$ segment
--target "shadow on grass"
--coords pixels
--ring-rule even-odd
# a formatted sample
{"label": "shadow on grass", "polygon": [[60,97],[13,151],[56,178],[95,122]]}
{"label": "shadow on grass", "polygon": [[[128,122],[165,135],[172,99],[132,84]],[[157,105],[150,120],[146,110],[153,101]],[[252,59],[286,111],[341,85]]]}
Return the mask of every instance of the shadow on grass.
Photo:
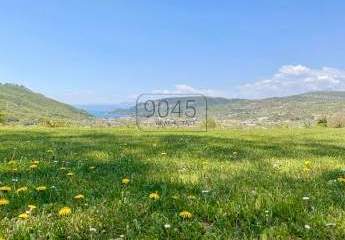
{"label": "shadow on grass", "polygon": [[[206,135],[163,135],[157,134],[151,135],[123,133],[90,133],[85,131],[60,134],[59,130],[49,132],[29,131],[17,131],[0,135],[0,158],[4,161],[15,160],[19,162],[17,171],[13,171],[14,166],[2,163],[0,181],[17,187],[29,186],[31,192],[18,196],[14,194],[10,195],[11,204],[7,209],[14,213],[24,210],[23,202],[28,204],[33,201],[38,205],[52,206],[54,204],[79,206],[72,197],[81,193],[87,196],[86,203],[91,202],[96,205],[107,205],[114,201],[124,201],[127,197],[136,209],[116,213],[133,226],[132,219],[138,219],[144,225],[153,223],[146,211],[156,211],[172,220],[182,209],[194,209],[196,218],[222,232],[222,229],[231,229],[236,237],[252,236],[257,237],[266,229],[271,226],[287,225],[289,234],[299,237],[325,237],[321,231],[316,231],[315,235],[309,236],[304,230],[303,226],[312,220],[310,216],[316,215],[315,209],[326,216],[330,206],[342,212],[345,208],[342,196],[343,186],[338,185],[330,186],[328,182],[338,176],[341,172],[327,172],[312,178],[300,178],[280,173],[267,164],[262,164],[255,168],[232,173],[225,177],[205,175],[209,180],[210,193],[202,194],[206,184],[199,181],[194,184],[184,183],[169,176],[169,172],[162,171],[162,178],[157,180],[153,177],[159,173],[164,162],[155,165],[148,159],[160,157],[162,152],[179,161],[188,161],[187,156],[198,159],[223,162],[230,161],[263,161],[272,158],[287,158],[304,160],[308,157],[340,156],[345,154],[345,148],[322,139],[285,139],[270,136],[266,138],[248,139],[241,137],[221,137]],[[148,201],[148,194],[155,191],[160,192],[163,201],[153,206]],[[39,168],[33,171],[28,169],[32,160],[40,160]],[[33,187],[47,185],[48,191],[38,194]],[[301,198],[310,192],[312,204],[304,202]],[[130,185],[124,186],[120,180],[126,176],[130,178]],[[199,237],[208,232],[202,227]],[[319,228],[324,227],[323,222],[317,222]],[[74,176],[68,177],[67,172],[73,172]],[[129,216],[127,211],[131,211],[131,219],[125,219]],[[177,170],[171,165],[170,173]],[[104,222],[110,232],[111,226]],[[7,216],[15,216],[8,213],[1,213]],[[19,182],[11,183],[14,178]],[[144,235],[145,229],[139,233]],[[61,167],[67,168],[61,171]],[[52,149],[53,153],[47,151]]]}

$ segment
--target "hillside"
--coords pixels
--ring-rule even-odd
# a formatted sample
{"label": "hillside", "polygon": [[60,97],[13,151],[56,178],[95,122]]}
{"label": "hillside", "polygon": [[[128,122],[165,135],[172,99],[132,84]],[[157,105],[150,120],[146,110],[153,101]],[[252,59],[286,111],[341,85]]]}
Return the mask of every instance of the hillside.
{"label": "hillside", "polygon": [[36,93],[22,86],[11,84],[0,84],[0,111],[5,115],[5,119],[7,122],[11,122],[32,123],[36,122],[40,119],[77,120],[81,120],[86,119],[90,117],[90,115],[83,111],[77,109],[71,106],[54,100],[46,97],[44,95]]}
{"label": "hillside", "polygon": [[[292,96],[261,99],[257,100],[239,99],[232,99],[208,97],[208,115],[220,121],[231,121],[243,124],[274,124],[284,122],[298,122],[311,121],[323,116],[329,116],[339,112],[343,112],[345,104],[345,92],[331,92],[324,91],[320,92],[311,92]],[[132,107],[126,110],[123,109],[115,110],[114,113],[130,115],[135,115],[135,107]],[[172,103],[177,100],[177,98],[173,98],[168,101]],[[195,106],[199,106],[199,101],[197,101]]]}

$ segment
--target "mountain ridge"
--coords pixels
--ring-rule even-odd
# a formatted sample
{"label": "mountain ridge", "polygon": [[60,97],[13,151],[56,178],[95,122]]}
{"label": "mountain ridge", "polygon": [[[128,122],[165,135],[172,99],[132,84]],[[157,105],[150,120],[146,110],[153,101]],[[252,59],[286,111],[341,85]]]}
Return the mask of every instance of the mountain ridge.
{"label": "mountain ridge", "polygon": [[35,123],[42,119],[51,120],[64,120],[77,121],[87,119],[91,117],[87,112],[78,109],[72,106],[47,97],[40,93],[37,93],[22,85],[7,83],[0,83],[0,110],[4,116],[6,122],[18,122]]}
{"label": "mountain ridge", "polygon": [[[270,123],[295,122],[313,121],[323,116],[329,116],[339,112],[345,112],[345,91],[313,91],[289,96],[279,97],[273,97],[261,99],[220,98],[208,97],[208,115],[220,121],[234,121],[247,124]],[[113,111],[113,113],[124,114],[133,116],[135,112],[135,106],[134,106],[125,110],[123,109],[117,109]],[[174,102],[179,98],[166,98],[173,102]]]}

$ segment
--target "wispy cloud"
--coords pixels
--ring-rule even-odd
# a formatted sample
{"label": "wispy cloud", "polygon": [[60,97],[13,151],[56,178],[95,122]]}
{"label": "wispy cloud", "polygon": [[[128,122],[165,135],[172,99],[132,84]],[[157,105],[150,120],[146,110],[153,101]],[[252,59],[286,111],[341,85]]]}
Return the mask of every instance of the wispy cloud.
{"label": "wispy cloud", "polygon": [[339,69],[327,67],[323,67],[320,69],[315,69],[300,65],[284,65],[270,78],[242,85],[238,87],[238,96],[245,98],[261,98],[279,96],[285,96],[307,92],[311,91],[336,90],[345,90],[345,71]]}
{"label": "wispy cloud", "polygon": [[[242,98],[257,98],[278,97],[292,95],[312,91],[324,91],[322,90],[336,91],[345,90],[345,70],[328,67],[323,67],[319,69],[309,67],[301,65],[283,65],[272,76],[266,79],[256,81],[252,83],[241,84],[236,87],[222,90],[199,88],[185,84],[179,84],[174,86],[170,89],[161,89],[153,90],[152,93],[169,94],[201,94],[213,97]],[[134,93],[127,96],[124,94],[106,92],[102,93],[96,92],[89,90],[82,90],[78,91],[69,91],[55,98],[71,103],[119,103],[125,101],[134,103],[137,97],[141,93]]]}

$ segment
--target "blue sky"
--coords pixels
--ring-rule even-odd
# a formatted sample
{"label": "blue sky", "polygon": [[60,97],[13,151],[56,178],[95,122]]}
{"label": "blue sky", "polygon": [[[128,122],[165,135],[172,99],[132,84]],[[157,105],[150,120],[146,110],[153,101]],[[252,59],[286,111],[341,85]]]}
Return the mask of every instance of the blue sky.
{"label": "blue sky", "polygon": [[115,103],[132,100],[136,95],[146,92],[202,92],[210,95],[232,97],[261,97],[285,95],[312,90],[324,90],[345,89],[345,14],[345,1],[300,1],[295,0],[247,1],[197,1],[192,0],[158,1],[154,0],[122,1],[113,0],[93,1],[62,0],[56,1],[1,1],[0,12],[0,82],[8,82],[19,83],[46,95],[72,104]]}

